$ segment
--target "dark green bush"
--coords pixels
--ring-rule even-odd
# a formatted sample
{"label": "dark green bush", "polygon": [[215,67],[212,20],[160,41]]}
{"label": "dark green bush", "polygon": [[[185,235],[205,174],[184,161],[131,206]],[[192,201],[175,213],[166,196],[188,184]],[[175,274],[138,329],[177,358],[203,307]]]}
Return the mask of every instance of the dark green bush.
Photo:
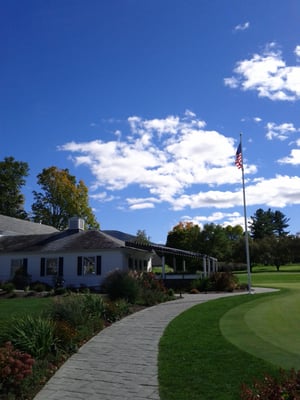
{"label": "dark green bush", "polygon": [[6,292],[7,293],[12,293],[15,289],[15,285],[11,282],[6,282],[2,284],[2,290]]}
{"label": "dark green bush", "polygon": [[141,291],[139,299],[139,304],[146,306],[151,306],[167,301],[168,297],[168,295],[162,291],[144,288]]}
{"label": "dark green bush", "polygon": [[56,340],[54,334],[54,324],[51,320],[38,316],[27,315],[22,317],[13,318],[12,322],[6,330],[4,334],[12,343],[15,347],[30,354],[37,359],[43,359],[56,350]]}
{"label": "dark green bush", "polygon": [[65,297],[60,297],[54,298],[52,303],[47,312],[52,320],[57,321],[57,320],[64,321],[68,322],[75,328],[86,323],[87,317],[86,308],[84,302],[83,295],[79,294],[72,294]]}
{"label": "dark green bush", "polygon": [[193,281],[191,284],[191,289],[195,289],[201,292],[212,291],[232,291],[238,288],[238,279],[233,273],[229,272],[216,272],[208,277],[201,278]]}
{"label": "dark green bush", "polygon": [[125,271],[116,270],[107,276],[104,283],[103,287],[108,296],[110,300],[115,301],[113,300],[124,299],[128,301],[128,302],[134,304],[138,298],[140,290],[140,287],[136,279],[127,272]]}
{"label": "dark green bush", "polygon": [[109,301],[105,302],[105,306],[103,314],[103,318],[105,322],[109,324],[119,320],[123,317],[129,314],[130,309],[127,301],[123,299],[119,299],[118,301],[113,301],[115,302]]}
{"label": "dark green bush", "polygon": [[40,282],[36,281],[38,282],[34,282],[30,285],[30,289],[40,293],[40,292],[47,291],[48,289],[47,285],[44,283]]}
{"label": "dark green bush", "polygon": [[31,276],[23,269],[25,268],[20,267],[20,268],[16,270],[14,276],[12,280],[12,282],[15,286],[15,288],[19,290],[23,290],[30,285],[31,280]]}
{"label": "dark green bush", "polygon": [[215,272],[214,274],[210,276],[210,281],[213,289],[211,290],[222,291],[232,291],[236,289],[238,285],[238,279],[233,273],[229,272]]}
{"label": "dark green bush", "polygon": [[192,281],[191,286],[191,290],[195,289],[200,292],[204,292],[212,290],[212,285],[211,281],[209,277],[203,277],[205,278],[200,278],[196,280]]}

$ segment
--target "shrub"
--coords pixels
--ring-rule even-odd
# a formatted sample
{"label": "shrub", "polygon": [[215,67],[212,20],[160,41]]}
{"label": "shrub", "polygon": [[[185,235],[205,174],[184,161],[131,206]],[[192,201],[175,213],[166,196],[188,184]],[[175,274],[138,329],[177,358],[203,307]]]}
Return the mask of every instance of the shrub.
{"label": "shrub", "polygon": [[282,399],[291,400],[300,400],[300,371],[297,372],[293,369],[289,371],[279,370],[279,377],[272,377],[268,375],[264,377],[263,381],[257,381],[249,388],[246,384],[242,385],[241,396],[241,400],[255,400],[259,399],[266,400],[284,400]]}
{"label": "shrub", "polygon": [[116,270],[107,276],[103,286],[110,300],[124,299],[133,304],[135,303],[138,297],[139,293],[139,285],[136,279],[127,272],[118,270]]}
{"label": "shrub", "polygon": [[15,289],[15,285],[11,282],[6,282],[2,284],[2,290],[6,292],[7,293],[12,293]]}
{"label": "shrub", "polygon": [[48,311],[48,315],[56,322],[61,321],[68,325],[64,326],[59,324],[58,325],[63,331],[69,325],[74,331],[74,335],[70,343],[61,340],[63,335],[64,337],[64,332],[58,332],[58,339],[61,341],[59,346],[64,346],[64,350],[68,351],[84,341],[103,328],[103,322],[104,306],[102,297],[95,294],[73,294],[73,293],[68,296],[57,298],[54,299]]}
{"label": "shrub", "polygon": [[15,272],[12,282],[15,286],[16,289],[22,290],[29,286],[29,285],[31,281],[31,275],[27,274],[27,273],[23,267],[19,267]]}
{"label": "shrub", "polygon": [[68,353],[75,351],[77,347],[78,342],[77,337],[77,331],[71,324],[66,321],[60,321],[55,321],[54,326],[54,335],[57,340],[57,343],[58,347]]}
{"label": "shrub", "polygon": [[86,323],[87,315],[86,315],[84,303],[81,294],[72,294],[65,297],[60,297],[54,298],[52,303],[47,312],[50,316],[50,318],[56,321],[65,321],[75,328]]}
{"label": "shrub", "polygon": [[56,287],[54,290],[54,294],[57,295],[63,295],[67,293],[67,289],[63,287]]}
{"label": "shrub", "polygon": [[100,319],[103,318],[103,314],[105,309],[105,304],[102,296],[101,295],[88,293],[83,295],[82,294],[83,303],[85,312],[91,317],[95,317]]}
{"label": "shrub", "polygon": [[135,272],[133,276],[137,279],[143,289],[149,289],[159,291],[166,293],[166,289],[164,285],[162,280],[157,279],[155,274],[151,272],[145,272],[139,273]]}
{"label": "shrub", "polygon": [[141,292],[139,300],[139,304],[146,306],[152,306],[158,304],[167,300],[168,298],[167,294],[159,290],[147,289],[143,289]]}
{"label": "shrub", "polygon": [[14,318],[5,333],[11,341],[15,347],[30,354],[34,357],[38,359],[46,358],[48,356],[56,350],[56,340],[54,334],[54,326],[53,322],[40,316],[34,316],[28,315],[22,317]]}
{"label": "shrub", "polygon": [[209,279],[210,279],[211,284],[214,289],[212,290],[221,291],[232,291],[237,288],[238,284],[238,279],[233,273],[229,272],[215,272],[215,273],[211,275]]}
{"label": "shrub", "polygon": [[103,318],[105,322],[109,323],[109,324],[119,320],[123,317],[129,314],[130,309],[127,301],[123,299],[124,300],[120,299],[117,301],[113,302],[109,301],[105,302],[105,306],[103,314]]}
{"label": "shrub", "polygon": [[238,279],[233,273],[229,272],[216,272],[208,277],[201,278],[193,281],[191,285],[191,289],[195,289],[201,292],[212,291],[231,291],[235,290],[238,286]]}
{"label": "shrub", "polygon": [[209,277],[203,277],[205,278],[200,278],[196,280],[192,281],[191,286],[191,290],[196,290],[199,292],[205,292],[211,290],[212,290],[212,284]]}
{"label": "shrub", "polygon": [[3,395],[13,394],[19,396],[22,390],[22,385],[24,381],[28,376],[32,374],[32,367],[35,361],[29,354],[20,351],[15,349],[11,342],[7,342],[4,346],[0,348],[0,390]]}
{"label": "shrub", "polygon": [[30,289],[35,290],[33,291],[39,292],[39,293],[47,290],[48,289],[46,284],[41,282],[37,282],[39,281],[35,282],[30,285]]}

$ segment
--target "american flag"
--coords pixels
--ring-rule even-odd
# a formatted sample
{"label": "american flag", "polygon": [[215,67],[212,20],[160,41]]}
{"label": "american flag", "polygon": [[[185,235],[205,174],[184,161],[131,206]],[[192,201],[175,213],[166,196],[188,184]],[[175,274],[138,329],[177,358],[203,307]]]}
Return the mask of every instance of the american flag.
{"label": "american flag", "polygon": [[241,142],[238,147],[236,153],[235,164],[239,170],[240,169],[241,169],[243,165],[242,162],[242,155]]}

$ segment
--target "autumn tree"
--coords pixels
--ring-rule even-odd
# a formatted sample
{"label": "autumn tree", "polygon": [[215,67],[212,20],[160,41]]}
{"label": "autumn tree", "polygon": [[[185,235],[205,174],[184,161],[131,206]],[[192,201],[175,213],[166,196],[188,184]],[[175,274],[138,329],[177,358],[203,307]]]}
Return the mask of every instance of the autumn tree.
{"label": "autumn tree", "polygon": [[198,251],[200,234],[200,227],[192,222],[181,222],[173,227],[172,231],[169,231],[167,237],[166,246],[181,249],[197,252]]}
{"label": "autumn tree", "polygon": [[49,168],[46,168],[37,176],[42,192],[33,191],[34,201],[32,205],[33,221],[53,226],[60,230],[65,229],[68,225],[68,221],[70,217],[77,216],[84,219],[87,227],[99,229],[99,225],[96,220],[88,201],[88,190],[83,181],[76,182],[76,177],[71,175],[68,169],[61,169],[53,166]]}
{"label": "autumn tree", "polygon": [[16,218],[27,219],[28,215],[24,209],[24,204],[25,200],[24,196],[21,192],[21,188],[25,185],[25,178],[28,176],[29,170],[28,164],[25,162],[17,161],[12,157],[7,157],[2,161],[0,163],[0,214]]}

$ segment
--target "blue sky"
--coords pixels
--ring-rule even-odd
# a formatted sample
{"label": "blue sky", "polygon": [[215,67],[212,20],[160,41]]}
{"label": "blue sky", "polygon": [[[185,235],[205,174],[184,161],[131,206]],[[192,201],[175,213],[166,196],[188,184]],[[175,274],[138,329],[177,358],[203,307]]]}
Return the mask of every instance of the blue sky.
{"label": "blue sky", "polygon": [[242,132],[248,218],[259,208],[279,210],[289,218],[291,234],[300,231],[299,213],[300,209],[300,116],[299,112],[300,90],[300,1],[294,0],[273,2],[265,0],[68,0],[39,1],[10,0],[2,3],[0,18],[0,133],[1,137],[0,158],[12,156],[29,164],[30,172],[24,192],[27,212],[32,202],[32,190],[38,190],[36,176],[45,168],[52,166],[69,169],[70,173],[83,180],[89,189],[90,203],[102,229],[115,229],[134,234],[143,228],[154,242],[165,243],[168,231],[180,221],[193,221],[201,226],[206,223],[243,225],[243,205],[241,171],[234,166],[235,152]]}

